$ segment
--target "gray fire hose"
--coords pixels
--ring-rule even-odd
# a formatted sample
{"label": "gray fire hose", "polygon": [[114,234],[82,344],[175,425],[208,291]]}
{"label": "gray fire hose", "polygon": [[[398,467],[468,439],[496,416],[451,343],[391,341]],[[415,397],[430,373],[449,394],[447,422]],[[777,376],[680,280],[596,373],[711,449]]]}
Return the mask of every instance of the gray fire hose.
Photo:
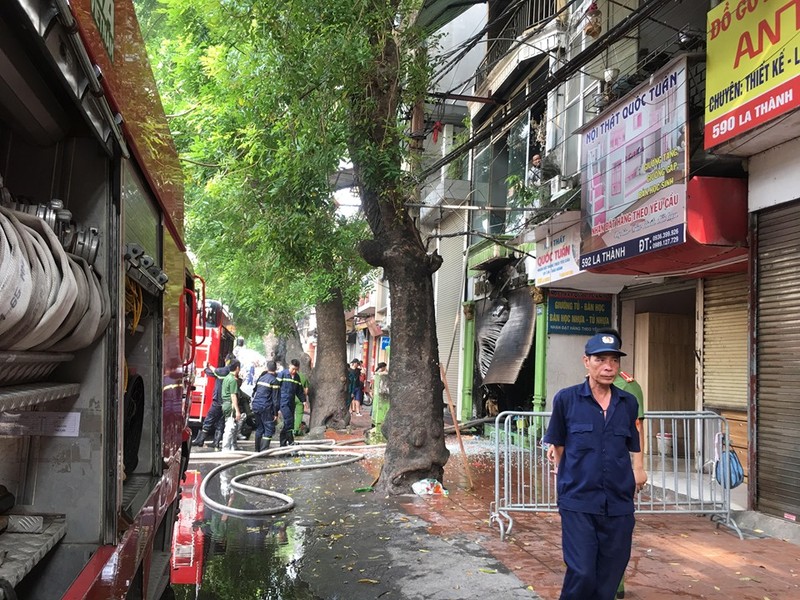
{"label": "gray fire hose", "polygon": [[[246,479],[261,475],[283,472],[310,470],[345,465],[362,459],[363,455],[356,452],[342,452],[333,449],[346,444],[336,444],[331,441],[327,443],[303,443],[285,447],[279,447],[252,454],[216,467],[210,471],[201,484],[200,493],[205,505],[221,513],[237,516],[263,516],[282,513],[294,507],[294,500],[289,496],[276,491],[253,486],[241,482]],[[298,454],[311,456],[334,455],[344,457],[340,460],[320,464],[296,465],[258,469],[238,475],[231,479],[230,485],[233,489],[283,501],[281,506],[255,509],[239,509],[218,502],[209,497],[206,490],[209,482],[223,471],[256,459]],[[385,445],[360,446],[359,449],[382,447]],[[353,443],[362,441],[357,439]]]}
{"label": "gray fire hose", "polygon": [[4,318],[0,320],[0,350],[71,351],[86,347],[98,338],[108,325],[111,316],[110,295],[92,266],[84,258],[68,254],[49,224],[38,216],[0,206],[0,313]]}

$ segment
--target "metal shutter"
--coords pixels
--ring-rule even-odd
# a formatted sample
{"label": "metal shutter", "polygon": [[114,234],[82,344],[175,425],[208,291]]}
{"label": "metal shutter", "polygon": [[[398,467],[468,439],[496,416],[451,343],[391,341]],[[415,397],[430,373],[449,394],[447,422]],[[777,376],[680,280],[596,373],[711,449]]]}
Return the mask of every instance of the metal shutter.
{"label": "metal shutter", "polygon": [[800,400],[797,393],[800,388],[800,266],[800,202],[759,213],[758,220],[756,335],[756,359],[757,379],[756,394],[757,478],[757,510],[793,520],[800,514]]}
{"label": "metal shutter", "polygon": [[[456,324],[456,320],[461,308],[463,297],[463,287],[464,267],[463,256],[465,241],[464,236],[442,237],[439,244],[439,252],[443,259],[443,264],[437,272],[436,299],[436,323],[439,348],[439,358],[442,366],[447,369],[446,374],[447,383],[454,404],[458,406],[459,382],[460,340],[461,320]],[[445,235],[465,230],[463,220],[456,214],[441,223],[441,233]]]}
{"label": "metal shutter", "polygon": [[748,310],[747,297],[748,287],[746,274],[733,275],[705,280],[703,288],[703,364],[702,368],[703,402],[705,408],[728,408],[746,411],[748,399]]}

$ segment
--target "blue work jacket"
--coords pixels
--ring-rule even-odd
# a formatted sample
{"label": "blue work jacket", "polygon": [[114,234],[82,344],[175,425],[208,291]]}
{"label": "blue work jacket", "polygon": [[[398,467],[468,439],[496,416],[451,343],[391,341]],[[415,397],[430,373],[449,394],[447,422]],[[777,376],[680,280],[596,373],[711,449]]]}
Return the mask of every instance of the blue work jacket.
{"label": "blue work jacket", "polygon": [[300,377],[299,373],[295,373],[293,377],[288,368],[277,373],[277,380],[280,386],[279,395],[280,405],[294,406],[294,400],[295,396],[301,399],[302,403],[306,401],[305,392]]}
{"label": "blue work jacket", "polygon": [[204,367],[204,372],[209,378],[213,377],[215,382],[212,397],[212,403],[217,403],[221,404],[223,401],[221,393],[222,383],[224,379],[230,372],[230,368],[228,366],[216,367],[218,368],[208,367]]}
{"label": "blue work jacket", "polygon": [[276,414],[279,407],[279,395],[280,385],[275,374],[266,371],[260,375],[255,384],[254,391],[251,404],[253,411],[261,413],[266,410],[272,417]]}
{"label": "blue work jacket", "polygon": [[600,406],[593,397],[588,380],[581,384],[563,389],[556,394],[553,403],[553,412],[543,442],[565,447],[557,473],[558,506],[563,509],[592,514],[618,516],[633,513],[635,486],[630,453],[640,451],[639,437],[636,425],[639,404],[632,394],[611,386],[611,398],[605,418]]}

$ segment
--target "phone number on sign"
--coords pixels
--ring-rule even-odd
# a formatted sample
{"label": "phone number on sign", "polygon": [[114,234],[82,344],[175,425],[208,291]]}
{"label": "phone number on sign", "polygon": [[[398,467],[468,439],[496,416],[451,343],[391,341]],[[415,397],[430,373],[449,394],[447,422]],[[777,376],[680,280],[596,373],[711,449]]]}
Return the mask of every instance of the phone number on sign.
{"label": "phone number on sign", "polygon": [[[679,232],[679,228],[674,228],[672,229],[656,233],[652,236],[652,240],[654,243],[660,241],[664,241],[670,238],[676,238],[675,240],[676,242]],[[664,243],[674,243],[670,241]]]}

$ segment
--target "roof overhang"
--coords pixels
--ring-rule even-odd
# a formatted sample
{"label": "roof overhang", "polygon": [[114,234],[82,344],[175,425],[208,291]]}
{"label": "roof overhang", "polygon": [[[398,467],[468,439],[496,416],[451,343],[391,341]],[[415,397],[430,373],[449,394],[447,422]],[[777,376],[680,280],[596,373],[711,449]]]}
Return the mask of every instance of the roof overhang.
{"label": "roof overhang", "polygon": [[415,20],[415,25],[426,29],[430,31],[434,31],[440,28],[454,19],[476,4],[484,4],[487,0],[425,0]]}

